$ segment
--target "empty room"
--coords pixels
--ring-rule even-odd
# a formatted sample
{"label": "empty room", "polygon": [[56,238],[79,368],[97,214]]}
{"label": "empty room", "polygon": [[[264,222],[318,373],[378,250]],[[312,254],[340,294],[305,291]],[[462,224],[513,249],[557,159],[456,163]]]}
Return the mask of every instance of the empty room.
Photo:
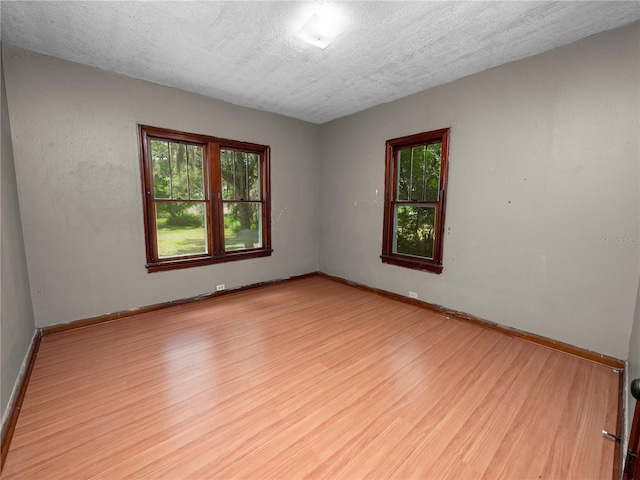
{"label": "empty room", "polygon": [[640,229],[640,1],[230,1],[1,1],[1,393],[3,479],[310,479],[640,479]]}

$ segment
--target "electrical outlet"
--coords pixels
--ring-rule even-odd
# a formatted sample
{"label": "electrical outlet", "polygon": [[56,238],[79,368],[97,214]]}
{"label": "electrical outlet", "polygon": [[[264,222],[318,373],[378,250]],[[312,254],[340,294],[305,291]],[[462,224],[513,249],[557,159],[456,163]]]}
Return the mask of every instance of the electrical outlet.
{"label": "electrical outlet", "polygon": [[221,284],[216,286],[216,291],[221,291],[225,290],[225,285],[223,284]]}
{"label": "electrical outlet", "polygon": [[409,295],[409,297],[415,299],[419,298],[418,297],[418,294],[415,292],[411,292],[410,290]]}

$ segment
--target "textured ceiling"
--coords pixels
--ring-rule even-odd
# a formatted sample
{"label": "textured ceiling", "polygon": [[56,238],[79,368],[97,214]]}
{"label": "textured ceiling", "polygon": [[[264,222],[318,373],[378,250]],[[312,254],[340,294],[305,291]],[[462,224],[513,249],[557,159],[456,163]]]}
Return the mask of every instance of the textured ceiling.
{"label": "textured ceiling", "polygon": [[[640,19],[640,1],[529,1],[313,2],[216,2],[195,2],[1,1],[1,37],[3,43],[225,100],[237,104],[317,123],[322,123],[505,63],[530,56]],[[294,34],[316,7],[331,8],[342,18],[345,32],[324,50],[301,42]]]}

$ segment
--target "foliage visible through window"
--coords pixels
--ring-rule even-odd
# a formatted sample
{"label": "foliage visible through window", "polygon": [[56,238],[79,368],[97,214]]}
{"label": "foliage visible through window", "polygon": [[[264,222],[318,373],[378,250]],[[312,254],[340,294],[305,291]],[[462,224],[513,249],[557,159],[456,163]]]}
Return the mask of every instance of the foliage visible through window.
{"label": "foliage visible through window", "polygon": [[222,185],[222,197],[224,206],[225,246],[226,250],[236,250],[246,248],[261,248],[261,238],[259,234],[262,229],[261,225],[260,204],[260,188],[259,175],[260,171],[259,156],[254,153],[223,149],[221,153]]}
{"label": "foliage visible through window", "polygon": [[147,243],[147,268],[153,271],[270,255],[270,248],[268,189],[269,147],[142,126],[140,130]]}
{"label": "foliage visible through window", "polygon": [[439,273],[442,271],[442,248],[444,228],[445,201],[447,178],[447,169],[448,129],[444,129],[387,141],[385,196],[385,212],[382,261],[387,263]]}

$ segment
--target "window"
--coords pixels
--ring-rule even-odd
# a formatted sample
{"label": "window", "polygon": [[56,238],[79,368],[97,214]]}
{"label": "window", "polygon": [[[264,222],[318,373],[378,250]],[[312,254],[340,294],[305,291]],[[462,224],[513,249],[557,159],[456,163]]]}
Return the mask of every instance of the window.
{"label": "window", "polygon": [[442,261],[448,162],[448,148],[449,128],[390,140],[386,141],[385,201],[382,262],[410,268],[441,273],[443,268]]}
{"label": "window", "polygon": [[147,268],[150,272],[266,256],[271,255],[269,183],[269,147],[260,145],[145,126],[139,126],[147,258]]}

